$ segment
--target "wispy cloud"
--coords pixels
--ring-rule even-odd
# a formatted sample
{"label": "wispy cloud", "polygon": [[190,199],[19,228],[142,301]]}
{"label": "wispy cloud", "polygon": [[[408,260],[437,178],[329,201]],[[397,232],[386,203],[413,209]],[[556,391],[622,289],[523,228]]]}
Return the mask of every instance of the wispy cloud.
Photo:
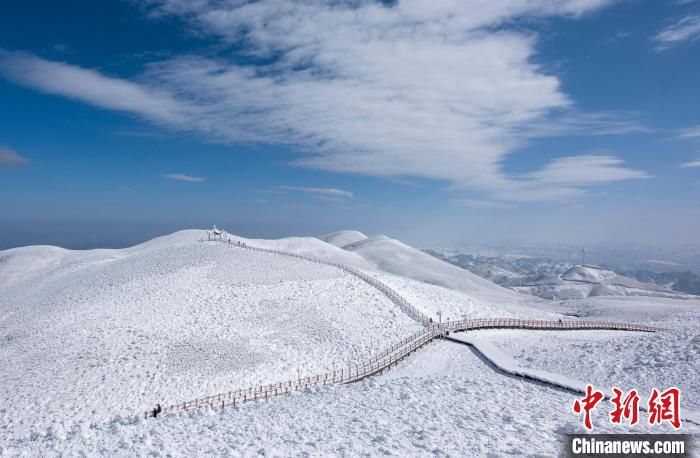
{"label": "wispy cloud", "polygon": [[580,135],[588,136],[617,135],[640,133],[650,133],[654,131],[643,124],[637,119],[640,113],[620,111],[616,112],[607,112],[585,113],[570,112],[557,117],[555,122],[550,118],[528,124],[524,132],[527,137],[546,137]]}
{"label": "wispy cloud", "polygon": [[539,183],[548,184],[591,185],[633,179],[651,178],[648,173],[623,167],[624,161],[609,155],[582,155],[556,159],[537,172],[531,174],[528,176]]}
{"label": "wispy cloud", "polygon": [[656,50],[663,51],[675,45],[688,41],[694,41],[700,37],[700,15],[689,15],[666,27],[656,34],[653,39],[657,43]]}
{"label": "wispy cloud", "polygon": [[122,79],[105,76],[95,70],[83,68],[59,62],[50,61],[25,53],[9,53],[0,51],[0,74],[11,80],[47,93],[64,96],[103,108],[127,112],[141,116],[155,123],[174,126],[186,126],[186,120],[194,114],[193,110],[164,91],[143,84]]}
{"label": "wispy cloud", "polygon": [[0,167],[7,166],[15,166],[28,165],[30,162],[30,160],[20,155],[12,149],[6,147],[0,146]]}
{"label": "wispy cloud", "polygon": [[[181,16],[198,33],[212,37],[266,63],[258,66],[242,65],[231,59],[185,55],[150,63],[142,74],[123,79],[68,64],[15,53],[0,55],[0,72],[10,79],[48,93],[59,94],[100,107],[132,113],[163,126],[200,133],[208,139],[234,143],[268,143],[294,145],[301,156],[292,164],[325,170],[388,177],[421,177],[448,182],[453,189],[476,189],[489,199],[554,200],[585,194],[585,186],[601,183],[596,179],[552,183],[543,175],[511,177],[503,168],[504,158],[538,138],[559,135],[628,134],[646,131],[629,113],[581,113],[562,89],[559,80],[536,63],[536,34],[522,29],[522,19],[562,16],[575,18],[611,4],[613,0],[544,0],[493,2],[471,0],[430,3],[420,0],[401,0],[387,4],[366,0],[347,2],[264,0],[255,2],[155,0],[148,3],[153,14]],[[619,163],[607,182],[636,178],[636,170],[624,174]],[[317,193],[316,197],[349,198]]]}
{"label": "wispy cloud", "polygon": [[299,187],[295,186],[278,186],[279,189],[302,192],[310,194],[320,198],[326,198],[336,200],[352,199],[355,195],[352,192],[334,188]]}
{"label": "wispy cloud", "polygon": [[682,129],[679,132],[678,137],[682,139],[700,139],[700,125],[696,126]]}
{"label": "wispy cloud", "polygon": [[680,167],[685,168],[700,168],[700,159],[697,160],[688,162],[686,162],[681,164]]}
{"label": "wispy cloud", "polygon": [[206,180],[201,177],[192,176],[184,174],[178,173],[172,173],[170,174],[165,174],[162,176],[168,179],[179,181],[190,182],[201,182]]}
{"label": "wispy cloud", "polygon": [[492,189],[491,195],[493,199],[512,202],[552,201],[567,202],[590,194],[589,188],[619,181],[652,178],[647,172],[623,167],[624,161],[614,156],[598,154],[588,154],[559,158],[554,160],[537,171],[512,177],[508,182],[502,183],[500,187]]}

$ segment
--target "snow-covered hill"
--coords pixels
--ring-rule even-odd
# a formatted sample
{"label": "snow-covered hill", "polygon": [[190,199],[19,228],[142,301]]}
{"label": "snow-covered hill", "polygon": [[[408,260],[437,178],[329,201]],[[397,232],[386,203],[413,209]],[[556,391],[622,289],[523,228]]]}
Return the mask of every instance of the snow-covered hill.
{"label": "snow-covered hill", "polygon": [[343,246],[344,250],[357,255],[363,259],[377,270],[402,278],[412,279],[424,283],[466,293],[469,297],[488,303],[498,303],[505,308],[509,304],[515,305],[526,303],[533,303],[531,299],[526,300],[509,290],[501,287],[476,275],[445,262],[392,238],[379,234]]}
{"label": "snow-covered hill", "polygon": [[[472,275],[389,238],[345,237],[364,246],[346,250],[311,236],[262,241],[230,236],[232,244],[201,241],[205,231],[188,230],[161,237],[128,249],[75,251],[43,245],[0,251],[0,335],[2,364],[14,370],[0,372],[1,402],[0,421],[12,431],[26,431],[37,422],[25,423],[23,411],[41,411],[43,422],[130,414],[158,401],[174,402],[261,383],[269,383],[324,371],[346,362],[361,360],[416,330],[419,326],[373,287],[336,268],[285,256],[239,249],[235,243],[285,251],[353,266],[389,280],[407,292],[420,291],[424,288],[412,278],[445,286],[455,286],[456,292],[434,286],[431,294],[447,315],[494,316],[496,300],[514,294],[480,279],[474,283]],[[434,318],[436,310],[433,301],[417,300],[415,305]],[[473,291],[473,297],[457,291]]]}
{"label": "snow-covered hill", "polygon": [[[206,394],[293,378],[298,375],[322,372],[344,362],[363,358],[420,327],[375,289],[341,270],[292,258],[245,250],[214,242],[199,242],[203,231],[185,231],[122,250],[69,251],[53,247],[27,247],[0,252],[0,332],[2,367],[13,369],[0,371],[0,423],[13,431],[24,431],[43,422],[131,414],[158,401],[176,402]],[[314,239],[290,239],[267,244],[328,256],[362,265],[353,255]],[[24,412],[41,412],[38,418],[26,423]]]}
{"label": "snow-covered hill", "polygon": [[[202,410],[145,421],[137,414],[158,402],[172,403],[262,383],[276,382],[333,369],[370,356],[421,328],[379,290],[339,268],[279,254],[242,249],[236,243],[288,252],[351,266],[383,282],[428,316],[459,317],[563,317],[562,313],[670,325],[674,322],[666,310],[683,311],[681,330],[662,340],[643,335],[625,369],[630,380],[641,371],[633,361],[653,352],[656,364],[664,364],[674,372],[659,380],[674,380],[694,397],[698,366],[678,358],[685,348],[696,349],[699,302],[667,299],[660,306],[628,297],[618,304],[606,298],[558,303],[516,293],[388,237],[345,231],[319,239],[308,236],[263,241],[230,236],[232,244],[202,241],[204,230],[180,231],[127,249],[75,251],[41,245],[0,251],[0,367],[0,455],[91,454],[126,455],[167,454],[182,455],[241,453],[275,455],[341,455],[393,453],[405,456],[485,454],[496,437],[510,437],[501,451],[534,450],[549,455],[563,424],[571,431],[576,423],[570,412],[571,395],[501,376],[465,349],[432,344],[386,375],[349,386],[334,386],[212,415]],[[563,282],[617,284],[608,273],[572,271]],[[618,334],[607,333],[602,349],[615,347]],[[553,333],[547,344],[559,349],[559,337]],[[569,353],[553,354],[543,351],[536,354],[567,359]],[[540,425],[540,437],[531,438],[532,423]],[[484,431],[479,425],[484,414],[492,424]],[[595,341],[586,347],[598,355]],[[578,367],[580,379],[585,379],[585,370]],[[466,407],[480,415],[462,413]],[[580,336],[601,335],[578,331]]]}
{"label": "snow-covered hill", "polygon": [[598,267],[587,265],[583,266],[579,265],[572,267],[560,275],[543,276],[533,279],[514,279],[504,284],[517,291],[545,298],[560,299],[579,299],[594,296],[651,296],[656,297],[687,298],[691,296],[672,291],[668,288],[648,283],[644,283],[634,279],[616,274],[615,272]]}

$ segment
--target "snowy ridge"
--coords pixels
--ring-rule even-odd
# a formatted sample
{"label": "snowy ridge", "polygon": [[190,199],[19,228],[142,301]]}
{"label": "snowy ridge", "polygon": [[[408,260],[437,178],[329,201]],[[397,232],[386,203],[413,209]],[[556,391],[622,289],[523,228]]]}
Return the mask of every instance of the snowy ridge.
{"label": "snowy ridge", "polygon": [[344,230],[325,235],[320,238],[327,243],[334,245],[340,248],[359,242],[368,238],[366,235],[361,232],[352,230]]}
{"label": "snowy ridge", "polygon": [[532,305],[533,300],[481,277],[466,270],[432,256],[397,240],[383,235],[375,235],[343,247],[346,252],[354,254],[366,261],[382,272],[465,293],[472,298],[481,302],[495,304]]}
{"label": "snowy ridge", "polygon": [[[423,330],[405,338],[366,361],[359,363],[347,363],[340,369],[313,376],[302,377],[284,382],[231,391],[163,407],[163,413],[169,413],[200,408],[213,408],[239,405],[254,401],[290,394],[323,385],[352,383],[385,371],[434,339],[443,337],[471,345],[473,344],[463,338],[452,338],[445,336],[450,332],[484,329],[498,329],[508,328],[542,330],[559,330],[598,329],[655,332],[661,328],[635,324],[603,321],[568,320],[564,321],[516,319],[496,319],[454,320],[440,325],[432,323]],[[505,361],[503,370],[518,375],[524,375],[517,372],[517,363],[505,354],[500,360]],[[154,416],[152,411],[144,411],[144,417]],[[540,371],[542,376],[541,380],[545,381],[547,372]],[[575,389],[550,381],[555,385],[570,389]],[[491,354],[501,352],[494,347]]]}
{"label": "snowy ridge", "polygon": [[425,315],[407,301],[394,290],[382,282],[371,276],[353,267],[339,263],[329,261],[280,250],[270,249],[255,247],[243,243],[241,244],[234,244],[233,246],[260,252],[264,252],[302,259],[311,262],[338,268],[362,280],[375,288],[381,292],[411,318],[427,327],[431,322],[430,318]]}

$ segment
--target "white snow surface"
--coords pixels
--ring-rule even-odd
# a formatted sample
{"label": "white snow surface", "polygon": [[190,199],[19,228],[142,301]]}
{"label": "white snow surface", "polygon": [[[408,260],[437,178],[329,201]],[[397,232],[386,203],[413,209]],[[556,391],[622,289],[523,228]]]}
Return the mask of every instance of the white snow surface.
{"label": "white snow surface", "polygon": [[348,245],[359,242],[368,238],[366,235],[361,232],[352,230],[347,230],[345,231],[340,231],[325,235],[321,237],[321,240],[338,247],[342,248]]}
{"label": "white snow surface", "polygon": [[632,297],[614,297],[608,298],[593,298],[561,304],[562,308],[591,319],[606,319],[635,321],[665,327],[667,331],[656,333],[645,333],[614,331],[581,331],[571,332],[549,331],[486,330],[474,332],[482,340],[488,339],[502,350],[516,359],[521,366],[565,375],[608,389],[615,386],[627,391],[634,388],[647,395],[653,387],[661,390],[675,385],[682,390],[681,406],[700,413],[700,300],[680,300]]}
{"label": "white snow surface", "polygon": [[[586,393],[586,386],[593,383],[586,382],[564,375],[530,367],[523,367],[513,358],[487,339],[479,338],[477,333],[454,333],[449,339],[470,345],[492,364],[499,369],[510,374],[533,380],[540,381],[553,386],[580,393]],[[679,415],[683,421],[690,421],[696,425],[700,425],[700,410],[688,409],[686,401]],[[605,394],[608,400],[614,398],[614,391],[609,387],[599,385],[597,389]],[[683,390],[686,395],[695,395],[695,390]],[[648,412],[646,405],[642,402],[641,409]],[[591,335],[586,337],[591,340]]]}
{"label": "white snow surface", "polygon": [[458,267],[440,260],[421,251],[396,240],[383,235],[370,237],[355,244],[345,246],[345,250],[358,255],[374,266],[378,270],[398,276],[466,293],[470,297],[488,303],[495,303],[530,304],[538,301],[531,298],[524,298],[519,294],[500,286]]}
{"label": "white snow surface", "polygon": [[35,428],[45,428],[55,421],[104,419],[118,415],[129,415],[160,402],[173,403],[230,390],[291,379],[299,375],[314,375],[367,357],[420,328],[377,290],[339,269],[280,255],[250,251],[217,242],[198,242],[185,232],[124,250],[69,251],[45,247],[31,247],[0,252],[0,365],[13,369],[0,371],[0,422],[9,435],[27,434]]}
{"label": "white snow surface", "polygon": [[[604,331],[474,331],[474,335],[513,358],[520,367],[571,378],[605,388],[662,389],[673,385],[683,389],[682,407],[700,411],[700,301],[640,297],[594,297],[577,301],[547,301],[511,292],[385,236],[365,238],[340,247],[316,238],[299,237],[277,240],[249,240],[230,235],[233,245],[201,241],[203,230],[177,232],[128,249],[77,251],[41,246],[0,251],[0,364],[9,370],[0,371],[0,455],[128,455],[347,456],[391,454],[405,456],[501,456],[505,454],[551,456],[557,454],[562,433],[582,431],[582,421],[570,411],[575,395],[498,373],[464,345],[444,341],[429,343],[387,373],[355,384],[329,387],[214,413],[201,410],[144,421],[139,413],[159,402],[178,402],[262,383],[276,382],[321,372],[369,356],[421,328],[378,291],[339,269],[286,256],[240,249],[234,242],[297,253],[357,267],[377,277],[430,317],[441,311],[444,318],[519,316],[550,319],[567,316],[645,323],[670,328],[659,334]],[[629,432],[629,428],[610,426],[606,413],[594,418],[595,432]],[[633,432],[669,432],[665,429],[638,425]],[[684,424],[683,432],[700,432],[694,424]],[[341,244],[341,232],[331,239]]]}
{"label": "white snow surface", "polygon": [[[86,422],[58,423],[33,439],[12,437],[5,441],[3,453],[28,455],[45,454],[131,456],[137,455],[196,456],[369,456],[390,455],[423,457],[446,456],[556,456],[560,451],[560,441],[564,433],[584,431],[581,421],[571,413],[571,405],[577,396],[495,372],[464,346],[445,342],[434,342],[410,357],[397,369],[356,384],[324,387],[313,391],[217,412],[201,410],[146,421],[132,417],[116,417],[104,423]],[[610,425],[606,414],[593,414],[594,429],[599,432],[628,432],[629,428]],[[672,432],[669,427],[652,428],[640,424],[634,432]],[[689,424],[685,431],[698,433],[700,429]]]}

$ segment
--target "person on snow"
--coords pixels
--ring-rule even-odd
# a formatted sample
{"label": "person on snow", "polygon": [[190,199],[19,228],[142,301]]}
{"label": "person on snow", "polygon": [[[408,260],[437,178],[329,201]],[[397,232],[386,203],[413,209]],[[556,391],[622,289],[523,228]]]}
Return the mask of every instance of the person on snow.
{"label": "person on snow", "polygon": [[153,412],[153,416],[155,419],[160,412],[161,414],[162,409],[160,404],[157,404],[155,408],[153,409],[152,414]]}

